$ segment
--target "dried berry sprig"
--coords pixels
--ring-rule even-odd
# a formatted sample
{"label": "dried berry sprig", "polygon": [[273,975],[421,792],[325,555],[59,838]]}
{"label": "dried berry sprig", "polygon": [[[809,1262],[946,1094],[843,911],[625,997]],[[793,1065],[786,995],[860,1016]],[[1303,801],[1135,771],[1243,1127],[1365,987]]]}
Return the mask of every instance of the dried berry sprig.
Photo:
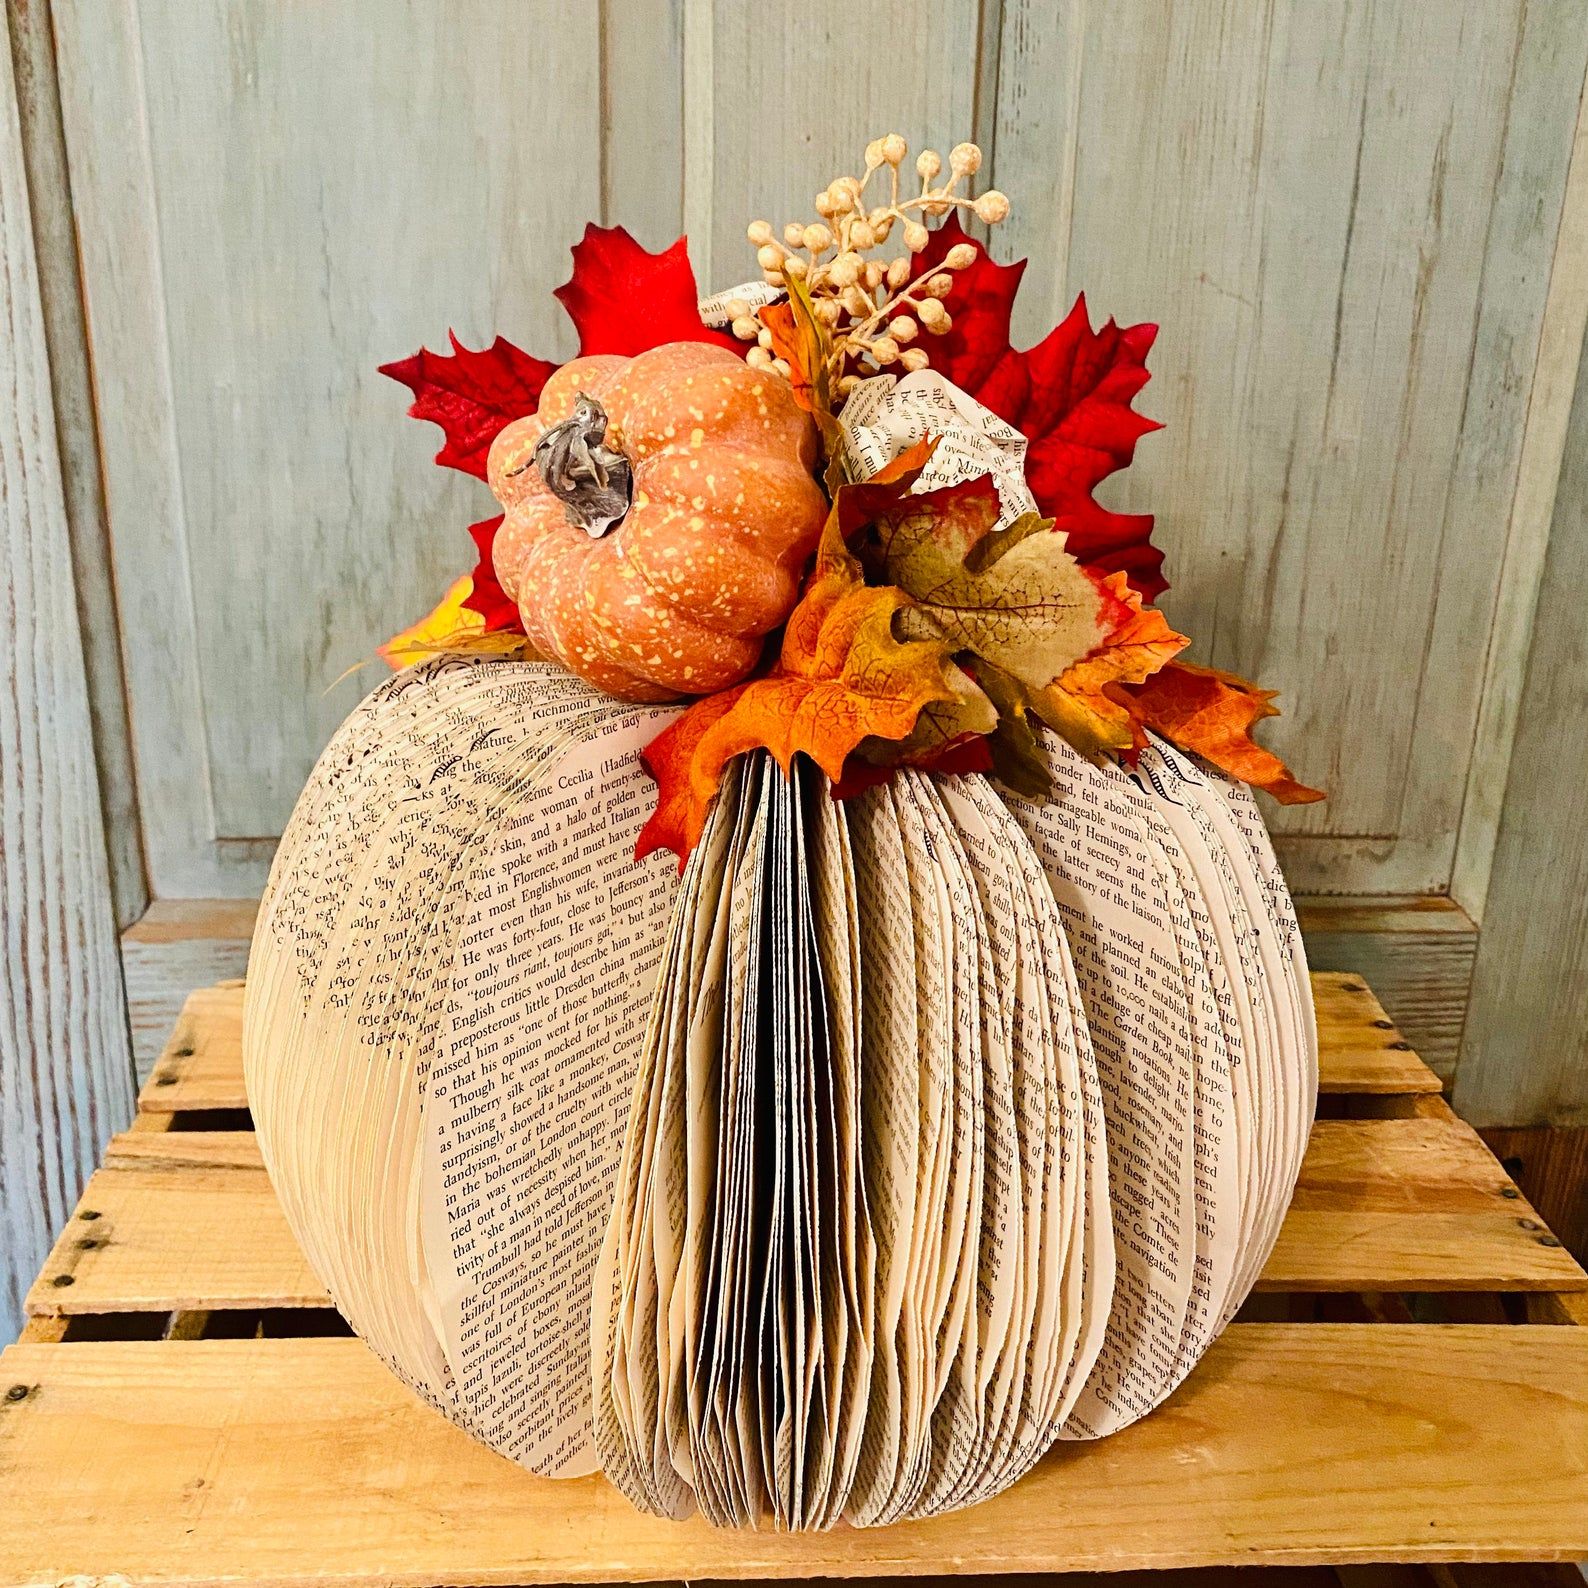
{"label": "dried berry sprig", "polygon": [[[815,198],[816,222],[788,222],[779,241],[769,221],[753,221],[747,231],[767,283],[787,289],[793,279],[801,283],[828,338],[827,371],[836,394],[844,396],[867,373],[897,364],[909,372],[930,366],[929,352],[916,341],[923,329],[929,336],[947,333],[954,321],[944,302],[953,288],[953,273],[974,263],[977,251],[967,243],[950,248],[938,271],[911,281],[911,256],[925,248],[930,234],[923,217],[937,218],[963,207],[991,226],[1008,218],[1010,201],[995,189],[975,197],[955,191],[981,168],[983,154],[974,143],[961,143],[950,150],[947,179],[940,182],[944,162],[934,150],[922,151],[914,165],[922,187],[916,197],[900,198],[900,168],[909,152],[902,135],[891,133],[866,145],[864,177],[839,176]],[[754,343],[747,361],[789,375],[789,365],[772,351],[772,336],[743,299],[728,304],[735,336]],[[887,170],[888,201],[868,208],[864,194],[874,175]],[[897,225],[907,252],[888,261],[865,257],[887,243]]]}

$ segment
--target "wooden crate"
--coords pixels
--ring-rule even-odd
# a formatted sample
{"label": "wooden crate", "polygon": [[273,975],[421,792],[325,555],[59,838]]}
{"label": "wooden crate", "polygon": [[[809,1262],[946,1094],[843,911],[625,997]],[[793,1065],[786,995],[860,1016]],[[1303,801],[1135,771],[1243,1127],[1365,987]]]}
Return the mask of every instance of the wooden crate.
{"label": "wooden crate", "polygon": [[194,992],[142,1095],[134,1127],[114,1139],[30,1293],[24,1337],[0,1357],[0,1582],[43,1583],[74,1575],[152,1583],[403,1585],[1020,1573],[1263,1566],[1296,1583],[1430,1580],[1425,1572],[1363,1576],[1353,1563],[1545,1562],[1588,1557],[1588,1327],[1588,1276],[1558,1243],[1482,1143],[1444,1104],[1437,1083],[1356,975],[1316,974],[1323,1098],[1294,1203],[1256,1296],[1165,1407],[1110,1440],[1057,1449],[1020,1485],[989,1503],[936,1521],[815,1536],[728,1533],[641,1517],[599,1477],[560,1484],[532,1477],[469,1439],[411,1396],[346,1329],[287,1231],[250,1130],[240,1064],[241,984]]}

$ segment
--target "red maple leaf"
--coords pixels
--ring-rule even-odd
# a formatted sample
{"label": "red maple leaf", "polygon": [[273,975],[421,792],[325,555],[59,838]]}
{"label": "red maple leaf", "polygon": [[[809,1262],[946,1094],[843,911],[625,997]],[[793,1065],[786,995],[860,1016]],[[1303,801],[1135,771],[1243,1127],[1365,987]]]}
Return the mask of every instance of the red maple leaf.
{"label": "red maple leaf", "polygon": [[494,540],[505,519],[500,513],[494,517],[470,526],[468,532],[474,542],[478,555],[477,565],[473,571],[471,592],[462,605],[483,617],[485,633],[513,630],[523,632],[518,606],[505,592],[494,570],[493,551]]}
{"label": "red maple leaf", "polygon": [[452,354],[438,354],[422,348],[411,357],[381,366],[380,372],[408,386],[416,399],[407,412],[413,417],[434,422],[442,428],[446,439],[434,461],[484,479],[490,445],[504,425],[535,412],[543,385],[558,366],[525,353],[500,335],[488,349],[470,351],[449,331]]}
{"label": "red maple leaf", "polygon": [[1120,513],[1101,507],[1092,494],[1101,481],[1130,463],[1139,437],[1161,427],[1129,406],[1149,378],[1144,361],[1158,330],[1150,323],[1121,328],[1111,320],[1093,332],[1082,295],[1064,321],[1033,349],[1015,350],[1010,339],[1011,313],[1026,262],[1001,266],[965,234],[956,215],[934,231],[912,267],[916,279],[939,268],[951,247],[967,242],[977,251],[974,263],[954,275],[954,286],[944,303],[954,317],[950,332],[931,341],[931,366],[1027,436],[1026,478],[1041,512],[1068,536],[1067,547],[1083,565],[1103,576],[1121,570],[1144,600],[1153,600],[1168,587],[1161,573],[1163,553],[1151,545],[1153,515]]}
{"label": "red maple leaf", "polygon": [[[684,237],[659,254],[650,254],[624,229],[590,227],[572,251],[574,266],[569,282],[555,291],[580,333],[580,354],[605,353],[634,354],[674,341],[710,341],[744,352],[743,343],[705,327],[698,312],[695,280]],[[408,386],[415,396],[409,415],[439,424],[446,438],[434,461],[484,479],[490,445],[502,427],[537,410],[542,388],[558,365],[526,353],[500,336],[488,349],[470,351],[450,332],[451,354],[437,354],[423,348],[411,357],[381,366],[380,372]]]}
{"label": "red maple leaf", "polygon": [[580,355],[613,354],[631,356],[663,344],[681,341],[708,341],[743,353],[744,345],[727,334],[706,328],[699,315],[697,286],[687,250],[687,239],[682,237],[661,253],[649,254],[623,227],[601,228],[591,224],[573,250],[574,270],[569,282],[554,291],[580,333]]}

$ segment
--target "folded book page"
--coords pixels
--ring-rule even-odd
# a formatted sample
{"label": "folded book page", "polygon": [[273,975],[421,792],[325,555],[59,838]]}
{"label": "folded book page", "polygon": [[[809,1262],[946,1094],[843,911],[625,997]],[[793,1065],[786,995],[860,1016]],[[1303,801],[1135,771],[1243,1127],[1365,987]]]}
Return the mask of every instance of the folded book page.
{"label": "folded book page", "polygon": [[669,720],[669,711],[618,705],[543,663],[466,664],[444,657],[402,672],[371,696],[327,747],[281,848],[257,932],[244,1020],[251,1093],[271,1169],[315,1265],[354,1324],[402,1375],[457,1422],[540,1471],[590,1471],[588,1292],[660,943],[677,881],[665,859],[635,867],[632,844],[647,809],[635,750]]}
{"label": "folded book page", "polygon": [[936,446],[913,488],[919,494],[990,475],[997,489],[1002,510],[998,527],[1005,527],[1037,507],[1025,478],[1026,436],[936,372],[927,368],[902,376],[881,375],[866,379],[854,388],[837,418],[843,437],[843,459],[849,479],[867,480],[913,446],[931,436]]}

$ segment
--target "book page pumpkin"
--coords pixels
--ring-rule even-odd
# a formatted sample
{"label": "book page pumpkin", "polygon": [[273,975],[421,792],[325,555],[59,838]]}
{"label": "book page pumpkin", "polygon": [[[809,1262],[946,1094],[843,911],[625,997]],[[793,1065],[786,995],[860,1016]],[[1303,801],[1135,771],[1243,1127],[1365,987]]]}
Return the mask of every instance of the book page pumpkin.
{"label": "book page pumpkin", "polygon": [[[550,663],[452,657],[404,669],[360,705],[324,751],[285,831],[255,929],[244,1009],[244,1068],[262,1155],[302,1251],[351,1325],[406,1382],[470,1434],[535,1472],[566,1477],[601,1470],[643,1510],[739,1526],[875,1525],[973,1504],[1014,1482],[1057,1440],[1097,1439],[1145,1415],[1179,1384],[1246,1297],[1271,1249],[1302,1158],[1316,1090],[1316,1037],[1297,921],[1249,792],[1153,740],[1134,769],[1095,765],[1043,729],[1035,739],[1055,797],[1026,801],[980,776],[908,770],[843,802],[804,757],[787,778],[764,750],[733,760],[681,878],[663,856],[631,860],[648,786],[636,752],[674,713],[617,704]],[[745,1495],[718,1482],[725,1431],[744,1423]]]}
{"label": "book page pumpkin", "polygon": [[[602,1473],[642,1511],[739,1527],[876,1526],[974,1505],[1012,1484],[1056,1442],[1110,1436],[1171,1395],[1242,1304],[1272,1251],[1305,1149],[1316,1091],[1316,1033],[1296,917],[1250,794],[1216,767],[1292,801],[1317,797],[1248,736],[1271,692],[1175,659],[1187,641],[1149,601],[1163,587],[1147,515],[1109,512],[1091,494],[1154,425],[1134,410],[1153,327],[1093,327],[1083,305],[1027,352],[1008,342],[1017,266],[996,266],[958,220],[1003,221],[1005,196],[956,191],[982,164],[974,144],[918,156],[919,196],[899,187],[905,140],[890,133],[816,199],[819,222],[748,225],[762,279],[700,302],[682,245],[652,257],[623,233],[587,233],[565,290],[582,355],[559,370],[501,343],[390,367],[449,438],[437,460],[487,478],[505,513],[470,529],[481,562],[389,659],[428,657],[376,693],[326,749],[281,844],[253,946],[244,1023],[245,1068],[262,1150],[303,1250],[354,1327],[413,1387],[475,1437],[540,1474]],[[897,225],[905,253],[871,259]]]}
{"label": "book page pumpkin", "polygon": [[[671,343],[632,357],[597,355],[574,359],[547,381],[536,413],[506,427],[491,447],[487,479],[507,513],[494,545],[495,570],[534,645],[610,695],[633,701],[660,701],[721,690],[747,676],[760,657],[762,637],[781,623],[795,604],[802,567],[819,537],[827,506],[812,473],[817,453],[815,426],[795,402],[788,382],[711,343]],[[632,481],[628,507],[609,530],[583,527],[548,483],[536,451],[554,428],[570,421],[583,398],[607,421],[603,445],[627,461]]]}

